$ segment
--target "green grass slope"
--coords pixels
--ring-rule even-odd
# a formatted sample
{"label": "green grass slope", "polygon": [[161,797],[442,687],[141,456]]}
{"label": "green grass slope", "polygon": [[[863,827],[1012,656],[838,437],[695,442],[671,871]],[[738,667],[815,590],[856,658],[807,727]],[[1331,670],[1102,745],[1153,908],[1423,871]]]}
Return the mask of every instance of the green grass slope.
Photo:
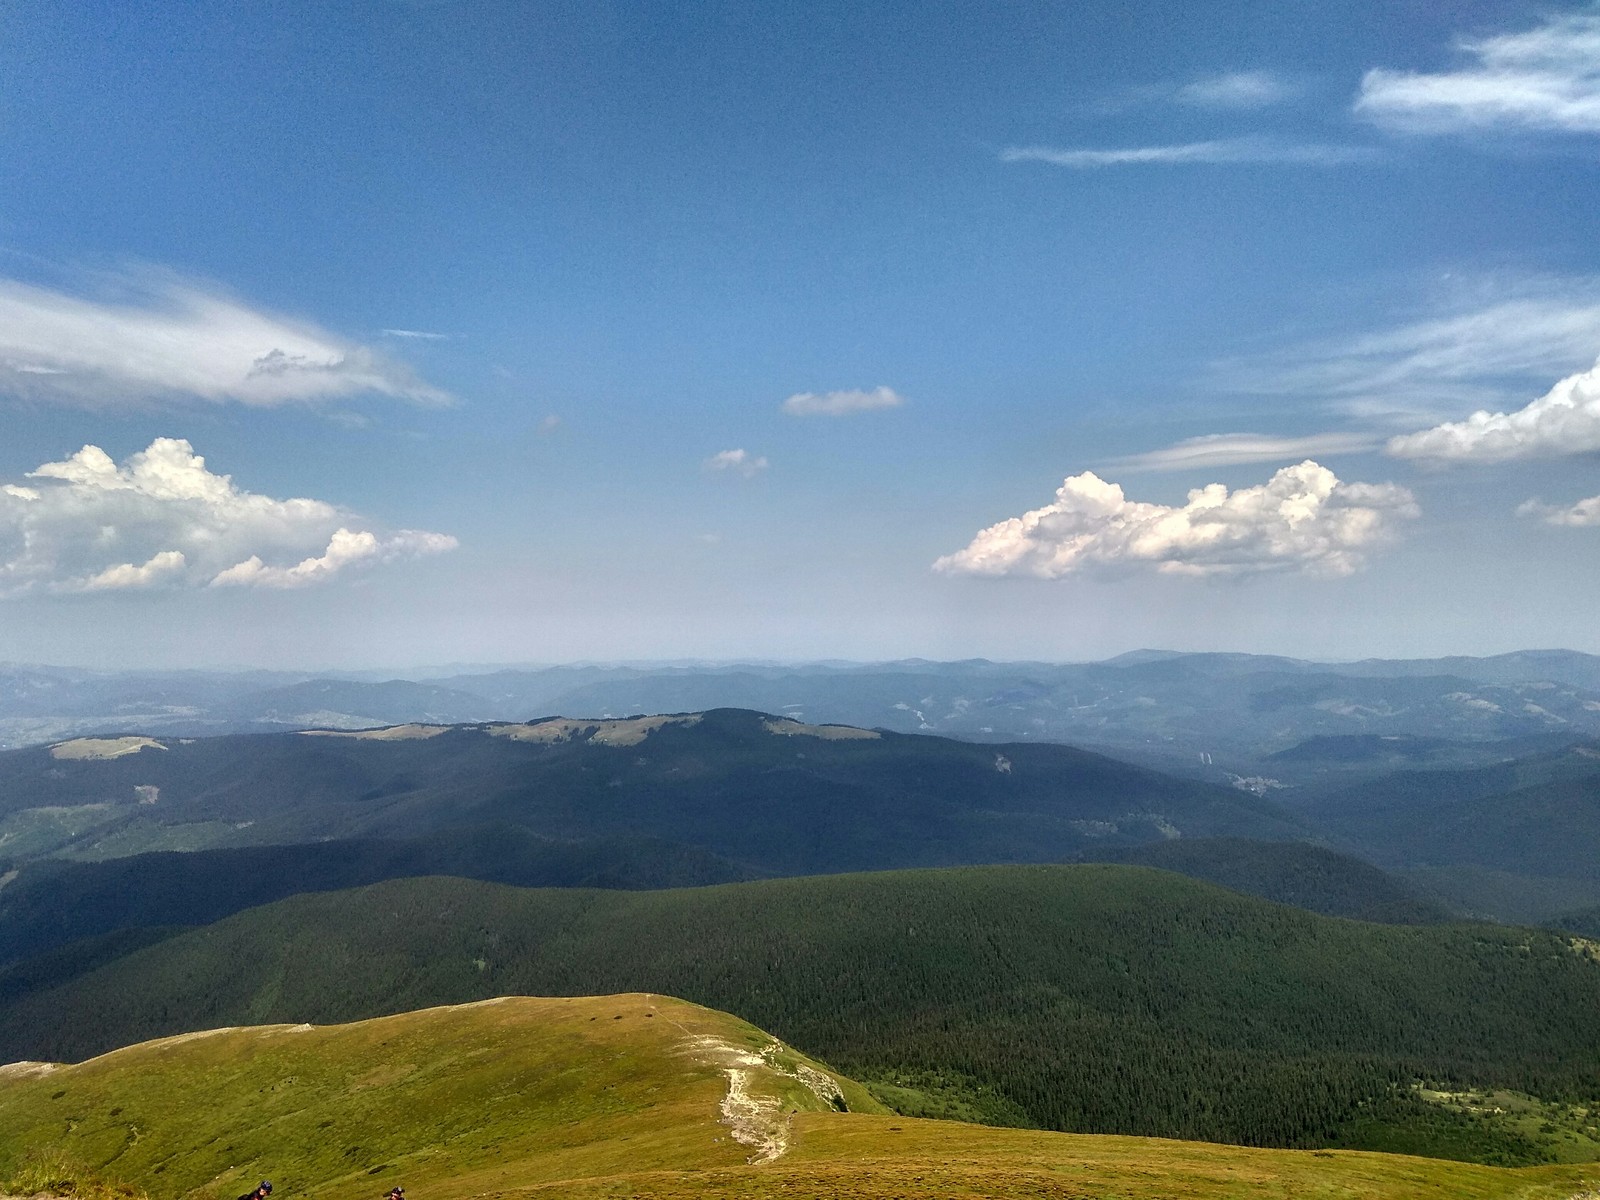
{"label": "green grass slope", "polygon": [[267,1176],[286,1200],[380,1195],[395,1183],[428,1200],[475,1200],[480,1197],[675,1200],[712,1196],[770,1200],[936,1200],[1118,1197],[1122,1200],[1212,1200],[1299,1196],[1336,1200],[1404,1200],[1428,1194],[1466,1200],[1572,1200],[1590,1185],[1584,1167],[1500,1169],[1371,1153],[1271,1151],[1168,1141],[999,1130],[881,1115],[865,1090],[737,1019],[662,996],[636,995],[559,999],[505,998],[330,1027],[274,1026],[227,1029],[131,1046],[75,1066],[18,1065],[0,1069],[0,1180],[89,1176],[168,1200],[227,1200]]}
{"label": "green grass slope", "polygon": [[1600,1098],[1600,967],[1584,947],[1554,933],[1483,926],[1384,926],[1316,916],[1154,870],[1117,866],[982,868],[784,880],[655,893],[521,890],[450,879],[418,879],[286,900],[144,948],[56,985],[25,992],[0,1010],[0,1057],[76,1058],[141,1038],[222,1024],[345,1020],[508,993],[572,995],[641,990],[677,995],[740,1015],[869,1082],[902,1111],[1089,1132],[1139,1133],[1267,1145],[1370,1145],[1505,1163],[1539,1161],[1548,1148],[1416,1100],[1411,1083],[1514,1090],[1554,1100]]}
{"label": "green grass slope", "polygon": [[[866,1092],[736,1019],[667,998],[629,995],[586,999],[505,999],[325,1028],[282,1025],[185,1035],[119,1050],[74,1067],[0,1067],[0,1177],[19,1173],[31,1153],[47,1149],[111,1178],[163,1195],[233,1197],[268,1175],[283,1196],[348,1195],[352,1190],[378,1193],[401,1181],[419,1191],[443,1181],[478,1192],[584,1175],[605,1176],[636,1168],[700,1168],[741,1164],[786,1139],[786,1114],[841,1105],[881,1112]],[[754,1111],[742,1127],[719,1125],[720,1108],[735,1071]]]}

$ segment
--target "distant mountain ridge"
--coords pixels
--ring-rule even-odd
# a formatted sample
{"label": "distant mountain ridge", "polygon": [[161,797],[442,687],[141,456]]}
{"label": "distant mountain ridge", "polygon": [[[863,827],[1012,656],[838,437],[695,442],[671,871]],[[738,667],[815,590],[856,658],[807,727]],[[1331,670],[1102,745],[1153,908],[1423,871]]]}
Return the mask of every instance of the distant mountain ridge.
{"label": "distant mountain ridge", "polygon": [[0,665],[0,748],[94,734],[137,733],[183,736],[323,726],[351,728],[414,721],[522,721],[558,712],[587,718],[739,706],[833,722],[990,740],[1056,740],[1198,765],[1209,754],[1220,768],[1238,770],[1309,737],[1367,734],[1449,738],[1471,742],[1543,734],[1600,735],[1600,656],[1544,649],[1489,657],[1320,663],[1269,655],[1137,651],[1099,664],[908,660],[871,664],[750,664],[655,666],[578,666],[435,674],[415,680],[303,675],[285,672],[91,672]]}
{"label": "distant mountain ridge", "polygon": [[988,862],[1061,860],[1092,844],[1130,844],[1172,836],[1296,837],[1301,822],[1272,801],[1232,788],[1178,779],[1076,748],[1050,744],[986,745],[846,727],[820,727],[752,711],[724,709],[617,721],[552,720],[516,725],[403,726],[354,735],[337,731],[182,739],[85,739],[0,754],[0,838],[14,861],[50,856],[108,858],[156,850],[190,850],[359,838],[404,839],[453,828],[502,824],[559,841],[638,836],[694,846],[752,874],[790,874]]}

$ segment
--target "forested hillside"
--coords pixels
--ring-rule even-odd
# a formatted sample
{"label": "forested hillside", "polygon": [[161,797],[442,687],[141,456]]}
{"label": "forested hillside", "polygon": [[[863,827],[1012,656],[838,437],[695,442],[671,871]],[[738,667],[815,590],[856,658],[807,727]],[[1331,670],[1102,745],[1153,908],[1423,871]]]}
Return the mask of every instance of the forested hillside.
{"label": "forested hillside", "polygon": [[834,726],[821,727],[737,709],[700,714],[591,722],[553,720],[527,725],[402,727],[365,734],[282,734],[165,741],[137,738],[86,740],[0,754],[0,844],[14,861],[40,857],[108,858],[138,853],[360,838],[406,838],[462,826],[504,825],[558,840],[645,836],[695,846],[756,875],[995,862],[1061,860],[1090,845],[1134,844],[1170,836],[1294,837],[1302,824],[1278,805],[1237,789],[1178,779],[1071,747],[1044,744],[987,745]]}
{"label": "forested hillside", "polygon": [[40,954],[69,942],[130,929],[206,924],[242,910],[300,893],[345,889],[389,879],[428,875],[448,875],[528,887],[589,887],[647,889],[695,886],[749,879],[753,874],[701,849],[644,837],[618,837],[569,842],[540,838],[512,826],[446,829],[427,837],[399,840],[361,839],[185,852],[167,851],[89,862],[49,858],[24,864],[0,891],[0,964]]}
{"label": "forested hillside", "polygon": [[1211,882],[1240,892],[1319,913],[1385,923],[1420,924],[1449,920],[1453,914],[1447,906],[1428,898],[1416,888],[1360,859],[1306,843],[1253,841],[1243,839],[1203,838],[1173,840],[1110,851],[1095,860],[1150,866]]}
{"label": "forested hillside", "polygon": [[76,1058],[146,1036],[240,1022],[341,1020],[504,993],[569,994],[630,990],[671,993],[735,1013],[863,1078],[901,1108],[1063,1129],[1144,1133],[1273,1145],[1357,1144],[1504,1161],[1537,1159],[1537,1147],[1415,1100],[1410,1083],[1509,1088],[1549,1098],[1600,1100],[1600,969],[1588,947],[1552,933],[1481,926],[1396,927],[1325,918],[1140,867],[976,869],[785,880],[656,893],[520,890],[450,879],[401,880],[355,891],[295,897],[153,945],[0,1009],[4,1057]]}

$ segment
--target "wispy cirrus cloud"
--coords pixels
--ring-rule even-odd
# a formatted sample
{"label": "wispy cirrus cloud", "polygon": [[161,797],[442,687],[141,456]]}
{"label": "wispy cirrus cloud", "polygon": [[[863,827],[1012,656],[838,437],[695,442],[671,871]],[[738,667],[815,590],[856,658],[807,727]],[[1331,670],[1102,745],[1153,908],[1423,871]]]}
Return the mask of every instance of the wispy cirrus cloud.
{"label": "wispy cirrus cloud", "polygon": [[1366,553],[1394,538],[1397,522],[1419,515],[1410,491],[1393,484],[1344,483],[1322,465],[1309,460],[1277,471],[1265,484],[1231,491],[1218,483],[1189,492],[1185,505],[1172,506],[1129,500],[1121,487],[1088,472],[1064,480],[1052,503],[981,530],[965,549],[936,560],[934,570],[947,573],[1053,579],[1076,573],[1117,574],[1137,570],[1189,576],[1241,576],[1290,571],[1339,576],[1359,570]]}
{"label": "wispy cirrus cloud", "polygon": [[238,488],[229,476],[213,473],[185,439],[159,438],[120,465],[98,447],[89,444],[63,461],[41,464],[20,483],[0,484],[0,596],[239,586],[297,588],[322,583],[348,571],[456,548],[455,537],[417,530],[382,532],[357,527],[362,518],[327,502],[304,498],[280,500]]}
{"label": "wispy cirrus cloud", "polygon": [[905,399],[889,387],[880,386],[870,390],[846,390],[823,393],[797,393],[786,398],[780,406],[784,413],[795,416],[822,416],[841,417],[863,412],[902,407],[905,403]]}
{"label": "wispy cirrus cloud", "polygon": [[1362,146],[1295,142],[1261,136],[1253,136],[1172,144],[1114,148],[1065,148],[1037,145],[1005,148],[998,157],[1005,163],[1036,162],[1072,169],[1086,170],[1121,166],[1170,165],[1284,164],[1329,167],[1353,165],[1377,160],[1380,152]]}
{"label": "wispy cirrus cloud", "polygon": [[164,272],[144,270],[96,279],[96,295],[76,294],[0,277],[0,396],[95,406],[185,398],[260,406],[316,402],[375,393],[422,404],[449,404],[451,395],[419,378],[411,368],[375,349],[335,335],[310,323],[257,310],[215,289]]}
{"label": "wispy cirrus cloud", "polygon": [[1409,427],[1470,408],[1504,405],[1537,384],[1593,361],[1600,346],[1600,279],[1535,279],[1477,287],[1426,315],[1401,319],[1389,327],[1345,337],[1295,345],[1274,353],[1216,363],[1217,383],[1230,390],[1266,395],[1303,397],[1376,424]]}
{"label": "wispy cirrus cloud", "polygon": [[449,340],[451,335],[445,333],[397,328],[383,328],[380,333],[388,337],[411,340],[425,340],[429,341],[444,340]]}
{"label": "wispy cirrus cloud", "polygon": [[1246,70],[1222,73],[1197,79],[1176,88],[1172,95],[1177,102],[1190,106],[1211,109],[1260,109],[1285,102],[1299,94],[1299,87],[1282,76],[1266,70]]}
{"label": "wispy cirrus cloud", "polygon": [[1167,447],[1119,459],[1113,464],[1125,470],[1140,471],[1177,470],[1230,466],[1267,462],[1291,462],[1309,457],[1370,452],[1380,447],[1381,439],[1369,433],[1326,432],[1300,436],[1278,436],[1250,433],[1230,433],[1196,436]]}
{"label": "wispy cirrus cloud", "polygon": [[707,458],[702,464],[702,470],[714,473],[732,473],[747,479],[751,479],[769,468],[770,464],[766,457],[751,454],[741,447],[719,452]]}
{"label": "wispy cirrus cloud", "polygon": [[1531,30],[1458,41],[1457,50],[1469,61],[1458,70],[1427,74],[1374,68],[1365,75],[1353,111],[1381,126],[1401,132],[1439,134],[1499,129],[1600,134],[1600,12],[1591,11],[1554,16]]}

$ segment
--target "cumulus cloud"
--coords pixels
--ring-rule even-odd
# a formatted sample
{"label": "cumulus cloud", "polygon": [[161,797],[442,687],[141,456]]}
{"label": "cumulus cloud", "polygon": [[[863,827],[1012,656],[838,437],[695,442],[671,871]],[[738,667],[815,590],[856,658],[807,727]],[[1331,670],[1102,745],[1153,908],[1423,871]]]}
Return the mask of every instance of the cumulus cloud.
{"label": "cumulus cloud", "polygon": [[1074,169],[1090,169],[1134,165],[1241,164],[1274,163],[1325,166],[1351,165],[1375,159],[1376,152],[1366,147],[1313,143],[1293,143],[1265,137],[1241,137],[1197,142],[1121,148],[1061,148],[1046,146],[1008,147],[1000,153],[1001,162],[1038,162]]}
{"label": "cumulus cloud", "polygon": [[254,310],[234,299],[171,275],[147,272],[116,279],[116,298],[78,296],[10,279],[0,279],[0,393],[41,401],[97,405],[186,397],[259,406],[325,401],[369,392],[425,404],[449,403],[451,396],[417,377],[408,367],[372,348],[336,336],[313,325]]}
{"label": "cumulus cloud", "polygon": [[1178,507],[1128,500],[1121,487],[1088,472],[1066,479],[1051,504],[981,530],[965,549],[937,560],[934,569],[950,573],[1054,579],[1077,572],[1111,573],[1136,569],[1191,576],[1237,576],[1276,571],[1301,571],[1327,575],[1348,575],[1362,566],[1364,552],[1393,538],[1396,521],[1416,517],[1418,509],[1409,490],[1392,484],[1344,483],[1322,465],[1309,460],[1277,471],[1267,483],[1230,492],[1221,483],[1190,491],[1186,505]]}
{"label": "cumulus cloud", "polygon": [[1378,447],[1378,439],[1369,434],[1330,432],[1294,437],[1285,437],[1248,433],[1235,433],[1204,435],[1184,440],[1172,446],[1127,457],[1118,461],[1117,466],[1136,471],[1174,470],[1302,459],[1310,456],[1371,451]]}
{"label": "cumulus cloud", "polygon": [[1365,75],[1354,111],[1386,127],[1408,132],[1445,133],[1497,129],[1511,129],[1600,133],[1600,14],[1592,11],[1555,17],[1528,31],[1458,41],[1458,49],[1469,61],[1459,70],[1433,74],[1374,69]]}
{"label": "cumulus cloud", "polygon": [[1521,409],[1510,412],[1477,411],[1464,421],[1448,422],[1423,431],[1391,438],[1385,452],[1398,457],[1452,461],[1499,461],[1589,453],[1600,450],[1600,363],[1589,370],[1560,380],[1553,388]]}
{"label": "cumulus cloud", "polygon": [[327,502],[301,498],[281,500],[239,489],[229,476],[213,473],[185,439],[159,438],[120,465],[92,444],[61,462],[45,463],[27,475],[28,483],[0,485],[0,596],[215,586],[301,587],[324,582],[347,570],[454,549],[457,540],[447,535],[409,530],[387,533],[351,528],[360,518]]}
{"label": "cumulus cloud", "polygon": [[1571,527],[1600,527],[1600,495],[1579,501],[1569,507],[1551,506],[1531,499],[1516,509],[1519,516],[1536,518],[1549,525]]}
{"label": "cumulus cloud", "polygon": [[742,448],[720,451],[707,459],[702,464],[704,470],[711,472],[732,472],[748,479],[752,478],[769,467],[769,460],[764,456],[753,456]]}
{"label": "cumulus cloud", "polygon": [[1266,107],[1283,102],[1296,94],[1297,88],[1276,74],[1262,70],[1230,72],[1196,80],[1178,88],[1174,96],[1180,103],[1197,107],[1220,109],[1253,109]]}
{"label": "cumulus cloud", "polygon": [[844,416],[862,412],[900,407],[905,403],[903,398],[885,385],[871,390],[848,390],[825,393],[800,393],[789,396],[780,405],[785,413],[796,416]]}

